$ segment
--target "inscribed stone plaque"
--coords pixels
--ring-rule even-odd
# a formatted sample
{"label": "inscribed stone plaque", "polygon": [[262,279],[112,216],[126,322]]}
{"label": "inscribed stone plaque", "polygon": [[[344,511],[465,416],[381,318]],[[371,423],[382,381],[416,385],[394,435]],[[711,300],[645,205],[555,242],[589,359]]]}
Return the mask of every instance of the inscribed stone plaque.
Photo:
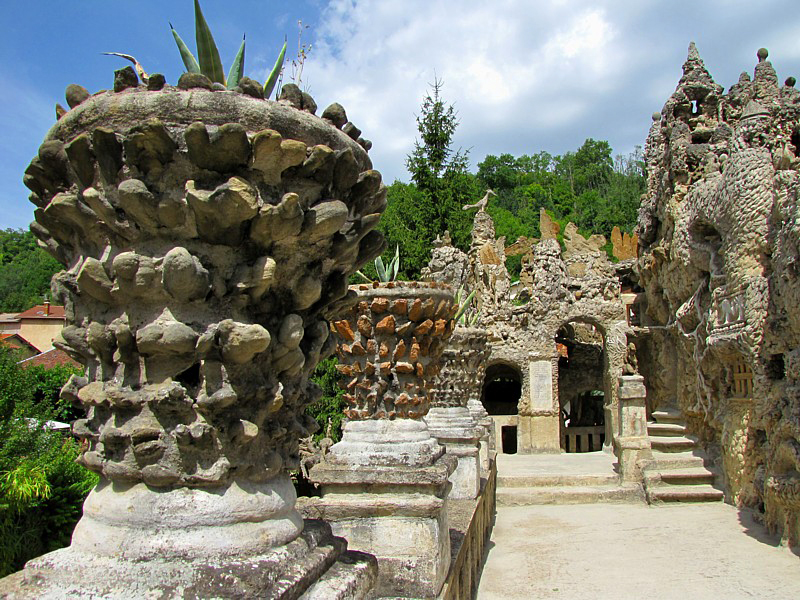
{"label": "inscribed stone plaque", "polygon": [[534,411],[552,411],[553,401],[552,372],[552,364],[550,360],[540,360],[538,361],[532,361],[529,366],[530,374],[530,383],[531,409]]}

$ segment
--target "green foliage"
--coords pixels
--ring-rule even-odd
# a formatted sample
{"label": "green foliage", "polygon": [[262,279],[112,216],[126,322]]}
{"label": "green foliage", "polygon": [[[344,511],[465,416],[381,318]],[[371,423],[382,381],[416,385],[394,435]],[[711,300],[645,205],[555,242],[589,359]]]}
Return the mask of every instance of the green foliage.
{"label": "green foliage", "polygon": [[65,369],[46,375],[31,369],[22,369],[16,364],[17,356],[7,348],[0,348],[0,577],[20,569],[27,560],[68,544],[75,524],[80,517],[83,500],[97,481],[97,477],[74,462],[79,454],[79,446],[74,440],[48,429],[45,422],[61,414],[62,408],[52,401],[54,390],[64,384],[70,373]]}
{"label": "green foliage", "polygon": [[[631,232],[635,226],[640,198],[645,189],[644,165],[639,147],[630,155],[611,158],[611,148],[607,142],[587,139],[577,151],[555,157],[543,151],[532,156],[524,155],[516,158],[509,154],[497,156],[489,155],[478,166],[478,179],[481,184],[494,190],[498,199],[488,209],[495,222],[498,236],[505,235],[510,244],[522,235],[538,235],[539,211],[544,207],[563,228],[570,221],[576,224],[581,234],[599,233],[609,238],[614,226],[619,226],[621,230]],[[509,257],[507,264],[512,275],[519,272],[519,257]]]}
{"label": "green foliage", "polygon": [[[235,89],[243,75],[245,54],[245,40],[244,36],[226,77],[222,65],[218,49],[209,26],[205,19],[198,0],[194,0],[195,18],[195,30],[198,61],[185,43],[170,23],[170,28],[187,72],[192,73],[201,73],[209,78],[213,82],[220,83],[230,90]],[[272,70],[268,75],[264,88],[264,96],[268,98],[272,93],[279,74],[283,67],[286,49],[285,41]]]}
{"label": "green foliage", "polygon": [[471,306],[477,290],[473,290],[469,295],[464,298],[464,291],[461,287],[456,294],[455,300],[458,307],[454,320],[459,324],[469,326],[475,326],[480,315],[480,310],[474,310]]}
{"label": "green foliage", "polygon": [[35,237],[28,231],[7,229],[0,231],[0,312],[18,312],[42,303],[43,299],[49,294],[52,276],[62,268],[61,264],[53,258],[37,245]]}
{"label": "green foliage", "polygon": [[338,362],[335,355],[319,362],[311,378],[322,390],[323,394],[321,398],[307,407],[306,413],[315,419],[321,428],[314,436],[316,442],[325,437],[329,422],[331,426],[331,436],[334,442],[341,440],[341,430],[344,414],[345,403],[343,397],[344,391],[340,389],[338,384],[340,376],[336,368]]}
{"label": "green foliage", "polygon": [[368,282],[378,281],[383,283],[395,281],[398,275],[400,263],[399,260],[399,246],[396,246],[395,255],[386,267],[382,256],[377,256],[374,260],[374,271],[375,277],[370,277],[360,270],[355,273]]}
{"label": "green foliage", "polygon": [[468,172],[468,154],[460,150],[452,151],[452,141],[458,122],[454,106],[445,104],[440,95],[442,83],[436,79],[432,91],[424,98],[417,121],[420,136],[406,162],[413,184],[395,182],[388,188],[388,206],[380,225],[390,245],[403,245],[404,251],[405,275],[412,279],[418,279],[421,269],[428,264],[433,240],[448,229],[455,245],[465,250],[469,246],[472,215],[462,210],[462,205],[473,203],[480,195],[475,177]]}

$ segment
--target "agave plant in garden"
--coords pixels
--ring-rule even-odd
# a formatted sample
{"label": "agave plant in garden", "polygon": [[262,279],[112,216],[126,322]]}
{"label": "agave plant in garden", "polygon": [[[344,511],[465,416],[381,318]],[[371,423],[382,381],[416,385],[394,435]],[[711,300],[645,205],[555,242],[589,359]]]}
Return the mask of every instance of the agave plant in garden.
{"label": "agave plant in garden", "polygon": [[[374,261],[374,266],[378,277],[378,281],[382,283],[391,282],[395,280],[399,271],[399,246],[396,246],[396,250],[395,255],[388,265],[389,266],[385,266],[381,256],[376,257]],[[357,271],[357,274],[369,282],[373,281],[361,271]]]}
{"label": "agave plant in garden", "polygon": [[459,325],[470,327],[474,327],[480,316],[480,311],[472,309],[471,305],[475,295],[474,289],[469,295],[464,298],[464,292],[463,288],[460,288],[457,293],[455,299],[458,309],[454,318],[455,322]]}
{"label": "agave plant in garden", "polygon": [[[222,84],[229,90],[236,88],[243,76],[245,52],[245,35],[226,76],[223,69],[219,52],[210,29],[201,10],[198,0],[194,0],[195,12],[195,28],[198,59],[196,58],[171,24],[170,28],[178,48],[187,72],[205,75],[213,82]],[[287,45],[285,40],[283,46],[275,63],[267,78],[263,88],[264,97],[269,98],[273,91],[283,67]],[[143,82],[147,82],[148,76],[139,62],[132,56],[127,54],[114,52],[107,52],[103,54],[121,57],[133,63],[137,73]]]}

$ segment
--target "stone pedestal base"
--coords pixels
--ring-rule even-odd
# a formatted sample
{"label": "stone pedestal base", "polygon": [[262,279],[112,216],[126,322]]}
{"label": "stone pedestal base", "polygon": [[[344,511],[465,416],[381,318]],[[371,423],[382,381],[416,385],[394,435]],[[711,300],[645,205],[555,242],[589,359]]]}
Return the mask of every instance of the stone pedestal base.
{"label": "stone pedestal base", "polygon": [[[83,515],[74,532],[71,546],[29,561],[24,570],[0,581],[0,596],[14,598],[46,598],[83,597],[121,598],[248,597],[296,598],[329,569],[348,547],[344,539],[333,537],[329,526],[320,522],[304,522],[295,507],[295,492],[288,475],[282,474],[264,483],[234,483],[226,488],[157,490],[143,484],[123,485],[102,481],[86,500]],[[365,595],[374,579],[369,557],[355,558],[356,570],[367,571],[356,577],[358,587],[366,583]]]}
{"label": "stone pedestal base", "polygon": [[[331,524],[334,533],[347,539],[350,548],[375,555],[378,559],[379,573],[374,595],[422,598],[435,598],[443,585],[450,562],[450,543],[446,512],[447,495],[450,488],[448,478],[455,469],[457,460],[444,453],[444,449],[435,442],[424,422],[408,420],[382,421],[349,422],[345,425],[343,440],[333,446],[325,461],[313,466],[309,479],[321,486],[322,498],[303,498],[300,508],[306,516],[323,519]],[[392,447],[404,450],[400,454],[404,463],[387,464]],[[372,438],[376,450],[372,457],[366,452],[367,438]],[[420,452],[415,455],[409,451],[415,444]],[[431,442],[437,451],[430,454]]]}
{"label": "stone pedestal base", "polygon": [[24,599],[102,598],[125,600],[133,598],[297,598],[317,582],[339,561],[341,565],[330,579],[340,588],[355,587],[348,595],[330,595],[326,598],[366,598],[378,574],[377,565],[373,558],[360,553],[346,552],[347,542],[331,534],[330,526],[322,522],[309,520],[301,534],[291,542],[276,548],[265,548],[263,552],[255,555],[202,560],[195,557],[153,557],[147,560],[128,559],[123,553],[117,557],[93,555],[72,547],[53,552],[28,562],[24,570],[0,580],[0,594],[3,598]]}
{"label": "stone pedestal base", "polygon": [[519,416],[518,445],[518,452],[522,454],[549,453],[561,453],[560,434],[560,419],[558,414],[549,415]]}
{"label": "stone pedestal base", "polygon": [[445,449],[446,453],[457,458],[458,462],[456,469],[449,477],[452,487],[449,494],[450,498],[465,499],[473,499],[477,497],[480,488],[479,439],[480,434],[469,411],[466,407],[432,407],[424,419],[428,426],[433,436]]}
{"label": "stone pedestal base", "polygon": [[647,437],[619,437],[614,440],[615,445],[621,472],[621,480],[623,483],[642,482],[642,463],[653,458],[650,442]]}

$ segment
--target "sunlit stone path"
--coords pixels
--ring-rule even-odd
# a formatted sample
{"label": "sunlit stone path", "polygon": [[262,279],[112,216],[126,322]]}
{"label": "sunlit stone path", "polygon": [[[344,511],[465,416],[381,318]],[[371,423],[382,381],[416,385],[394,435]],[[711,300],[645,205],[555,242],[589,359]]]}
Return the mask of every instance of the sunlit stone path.
{"label": "sunlit stone path", "polygon": [[651,507],[642,503],[519,506],[499,506],[478,593],[479,600],[550,599],[646,599],[651,600],[800,598],[800,558],[782,546],[748,515],[724,503],[680,504]]}

